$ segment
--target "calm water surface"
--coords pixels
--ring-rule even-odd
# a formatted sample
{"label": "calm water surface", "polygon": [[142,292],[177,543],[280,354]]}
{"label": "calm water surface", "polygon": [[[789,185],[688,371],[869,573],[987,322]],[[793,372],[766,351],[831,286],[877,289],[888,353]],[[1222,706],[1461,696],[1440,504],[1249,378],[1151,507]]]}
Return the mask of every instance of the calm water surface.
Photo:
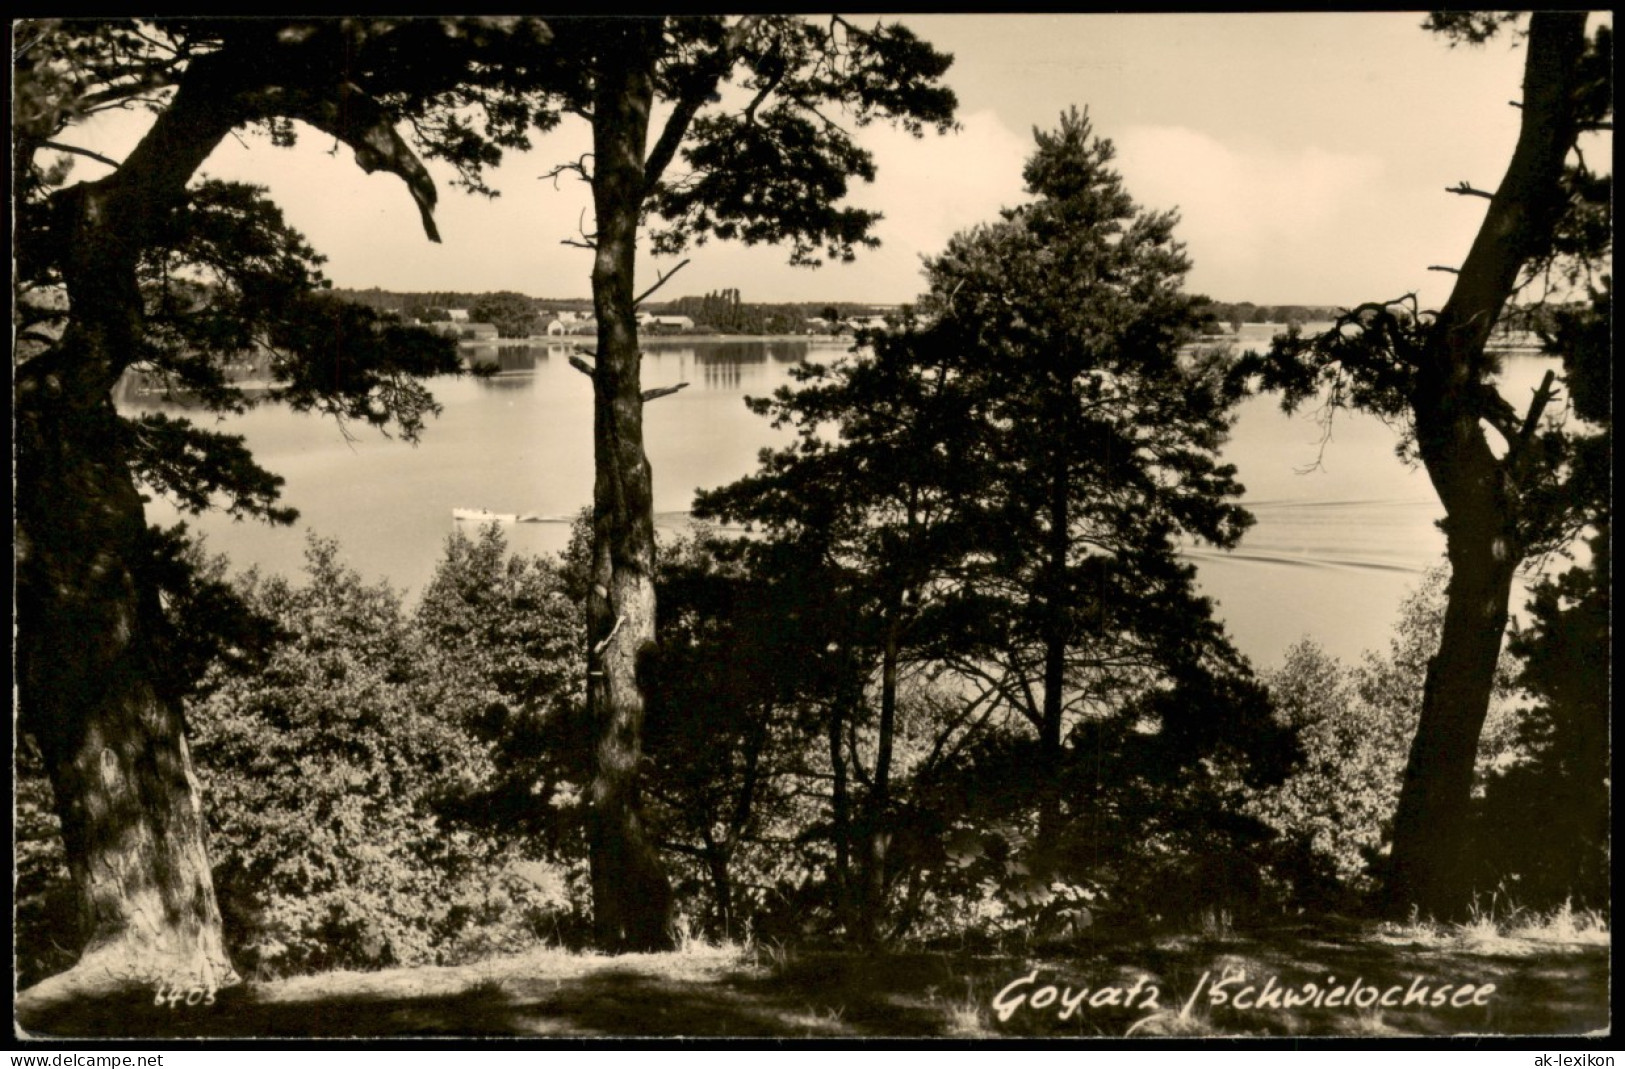
{"label": "calm water surface", "polygon": [[[244,435],[260,464],[286,478],[284,501],[302,513],[295,527],[275,529],[214,514],[189,520],[212,552],[228,554],[234,565],[294,576],[301,572],[306,530],[339,539],[344,559],[368,578],[384,577],[414,598],[428,580],[454,527],[452,508],[479,507],[499,512],[570,516],[591,501],[591,382],[567,364],[570,346],[538,344],[475,350],[478,359],[500,363],[496,377],[435,379],[432,390],[445,409],[416,447],[357,428],[348,442],[333,421],[270,407],[220,421],[218,429]],[[1341,413],[1323,452],[1320,428],[1311,417],[1283,415],[1270,397],[1246,401],[1225,458],[1236,465],[1257,522],[1234,552],[1191,547],[1203,590],[1214,599],[1240,648],[1260,666],[1277,664],[1287,646],[1307,634],[1345,660],[1385,645],[1399,604],[1425,570],[1442,560],[1443,538],[1434,525],[1441,512],[1424,472],[1405,468],[1394,456],[1395,432],[1374,418]],[[846,349],[833,341],[699,342],[645,340],[644,388],[689,383],[688,388],[646,406],[646,444],[653,470],[657,526],[681,529],[696,489],[722,485],[754,470],[758,452],[791,438],[745,408],[744,397],[765,395],[790,381],[790,369],[802,359],[834,360]],[[565,523],[509,524],[504,533],[517,551],[549,554],[563,548],[570,530]],[[1506,393],[1515,404],[1528,397],[1548,362],[1523,357],[1510,363]],[[157,500],[148,508],[151,521],[168,524],[179,518],[173,508]],[[1262,346],[1273,327],[1248,325],[1241,340]],[[126,411],[152,406],[152,401],[127,393],[119,406]]]}

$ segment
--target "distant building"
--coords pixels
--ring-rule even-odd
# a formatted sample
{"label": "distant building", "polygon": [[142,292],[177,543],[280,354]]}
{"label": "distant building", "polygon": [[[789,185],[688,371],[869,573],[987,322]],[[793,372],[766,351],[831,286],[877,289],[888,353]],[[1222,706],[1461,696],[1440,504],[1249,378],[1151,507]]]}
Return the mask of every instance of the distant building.
{"label": "distant building", "polygon": [[567,331],[567,322],[561,315],[551,317],[544,322],[543,333],[548,336],[563,336]]}
{"label": "distant building", "polygon": [[639,314],[638,320],[639,326],[658,332],[686,332],[694,329],[694,323],[690,316],[682,315],[656,315],[648,313]]}
{"label": "distant building", "polygon": [[469,320],[469,311],[466,309],[454,308],[447,310],[450,320],[455,323],[467,323]]}
{"label": "distant building", "polygon": [[873,315],[861,317],[851,317],[843,322],[854,331],[865,330],[883,330],[889,327],[889,317],[884,315]]}
{"label": "distant building", "polygon": [[458,333],[461,339],[479,341],[496,340],[500,335],[499,329],[493,324],[481,322],[463,322],[458,324]]}

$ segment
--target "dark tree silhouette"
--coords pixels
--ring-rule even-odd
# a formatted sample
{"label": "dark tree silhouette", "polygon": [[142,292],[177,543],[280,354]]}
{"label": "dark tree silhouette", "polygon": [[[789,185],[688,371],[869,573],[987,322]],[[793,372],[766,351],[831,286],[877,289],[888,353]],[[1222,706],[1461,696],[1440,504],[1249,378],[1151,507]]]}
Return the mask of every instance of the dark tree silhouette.
{"label": "dark tree silhouette", "polygon": [[[581,242],[593,248],[592,290],[599,335],[591,366],[595,399],[592,575],[588,595],[588,706],[597,735],[588,820],[595,916],[600,943],[610,948],[645,949],[669,945],[670,886],[639,813],[638,784],[645,703],[638,663],[656,642],[652,477],[643,442],[643,404],[636,318],[637,305],[661,283],[639,292],[635,280],[638,228],[651,212],[663,221],[652,231],[655,252],[670,252],[714,238],[789,245],[794,263],[814,265],[826,255],[849,260],[859,246],[871,246],[877,214],[839,205],[852,178],[871,179],[872,158],[820,109],[846,112],[858,126],[878,118],[896,121],[918,135],[927,123],[945,131],[953,120],[954,96],[936,82],[951,61],[896,25],[865,30],[837,17],[819,22],[786,16],[583,19],[556,21],[555,55],[566,82],[559,105],[591,119],[592,156],[561,167],[591,181],[596,229]],[[723,87],[735,77],[747,99],[730,99]]]}
{"label": "dark tree silhouette", "polygon": [[[1195,334],[1201,301],[1179,290],[1188,263],[1173,235],[1173,216],[1138,210],[1109,165],[1113,149],[1073,110],[1055,132],[1043,132],[1024,172],[1034,203],[1007,211],[1002,222],[960,234],[928,268],[930,326],[866,335],[868,352],[846,362],[797,368],[798,387],[752,405],[799,432],[795,445],[764,455],[759,473],[697,498],[697,513],[760,526],[767,538],[750,547],[758,572],[782,577],[797,573],[843,621],[821,643],[849,653],[848,701],[829,703],[837,900],[845,889],[843,848],[858,855],[857,886],[843,912],[861,940],[877,941],[893,864],[886,855],[895,834],[893,755],[901,669],[924,661],[959,672],[966,690],[1026,719],[1038,735],[1037,762],[1023,777],[1038,788],[1039,829],[1031,856],[1048,867],[1063,809],[1063,761],[1070,732],[1088,712],[1118,713],[1143,700],[1165,726],[1167,768],[1212,745],[1235,702],[1217,695],[1249,689],[1213,680],[1249,675],[1175,554],[1179,534],[1232,546],[1251,519],[1233,500],[1241,488],[1217,458],[1236,398],[1217,359],[1180,350]],[[841,739],[873,691],[874,757],[861,797],[847,799]],[[1147,694],[1171,684],[1179,697],[1154,707]]]}
{"label": "dark tree silhouette", "polygon": [[[1427,673],[1420,725],[1411,748],[1396,814],[1386,893],[1388,910],[1451,916],[1466,910],[1473,891],[1466,847],[1475,754],[1488,708],[1514,573],[1524,561],[1567,542],[1585,521],[1570,481],[1575,471],[1573,437],[1545,423],[1556,393],[1549,378],[1520,413],[1494,389],[1499,363],[1485,346],[1512,299],[1528,285],[1540,290],[1606,259],[1612,236],[1607,220],[1608,181],[1591,173],[1576,152],[1581,136],[1611,120],[1611,32],[1603,26],[1588,43],[1584,12],[1539,12],[1528,23],[1520,134],[1505,176],[1493,196],[1461,183],[1448,191],[1489,200],[1487,212],[1446,303],[1436,314],[1421,313],[1411,299],[1362,305],[1341,316],[1331,331],[1315,337],[1282,336],[1250,370],[1263,370],[1265,387],[1281,390],[1287,408],[1325,394],[1332,409],[1348,404],[1408,423],[1403,450],[1423,463],[1445,510],[1444,528],[1451,573],[1443,632]],[[1433,28],[1471,42],[1484,40],[1509,18],[1458,14],[1434,18]],[[1485,431],[1494,430],[1502,445],[1493,448]]]}
{"label": "dark tree silhouette", "polygon": [[1139,209],[1109,165],[1115,152],[1074,109],[1054,132],[1043,132],[1023,174],[1035,202],[1007,212],[1005,222],[957,236],[929,269],[932,291],[924,306],[941,314],[925,341],[957,352],[961,373],[984,397],[988,416],[978,429],[986,523],[979,545],[993,560],[1011,652],[999,658],[1003,686],[1038,732],[1046,832],[1059,814],[1058,775],[1068,720],[1092,704],[1121,702],[1137,672],[1204,671],[1239,662],[1192,583],[1194,570],[1176,561],[1175,538],[1187,534],[1232,547],[1252,520],[1233,500],[1241,491],[1232,467],[1217,463],[1237,396],[1224,383],[1225,365],[1212,356],[1179,352],[1195,335],[1203,302],[1179,288],[1190,265],[1174,235],[1175,215]]}
{"label": "dark tree silhouette", "polygon": [[[521,145],[526,125],[547,118],[493,106],[513,55],[543,47],[545,29],[531,22],[178,19],[28,22],[17,27],[14,151],[19,358],[15,360],[18,726],[37,740],[52,785],[82,918],[84,951],[77,967],[26,992],[25,1003],[131,985],[213,989],[236,980],[224,953],[205,843],[203,808],[177,700],[159,672],[160,598],[138,483],[168,493],[194,511],[221,499],[235,513],[288,523],[294,513],[276,504],[280,480],[257,467],[239,440],[158,416],[130,422],[115,414],[110,392],[126,370],[143,369],[219,410],[247,405],[222,372],[222,360],[262,346],[278,400],[416,436],[434,405],[415,377],[456,368],[449,345],[318,294],[317,258],[254,190],[191,180],[204,160],[233,129],[255,126],[285,144],[297,119],[353,147],[360,167],[397,174],[416,201],[431,239],[436,191],[423,165],[395,128],[405,121],[424,137],[425,152],[452,161],[471,187],[502,144]],[[70,144],[72,124],[87,113],[145,103],[157,113],[153,126],[124,160],[113,160]],[[65,187],[66,166],[48,164],[54,150],[110,168],[105,177]],[[489,123],[478,131],[462,116],[484,104]]]}

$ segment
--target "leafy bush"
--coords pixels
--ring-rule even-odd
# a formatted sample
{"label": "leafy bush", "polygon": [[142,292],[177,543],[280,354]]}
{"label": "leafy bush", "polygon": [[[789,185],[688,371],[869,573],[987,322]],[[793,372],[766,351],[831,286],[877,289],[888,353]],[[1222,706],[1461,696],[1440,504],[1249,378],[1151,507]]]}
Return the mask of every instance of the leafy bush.
{"label": "leafy bush", "polygon": [[247,580],[244,595],[289,636],[255,675],[222,674],[207,697],[190,708],[196,758],[208,795],[217,888],[238,963],[264,971],[432,962],[523,945],[548,931],[567,903],[561,880],[535,879],[534,859],[446,819],[444,810],[492,779],[491,752],[464,726],[471,718],[465,676],[440,671],[441,658],[402,611],[399,595],[382,584],[369,586],[339,562],[335,543],[313,539],[307,553],[307,585],[296,588],[281,578]]}
{"label": "leafy bush", "polygon": [[[1368,651],[1360,667],[1346,666],[1308,639],[1289,649],[1284,664],[1266,677],[1278,715],[1297,730],[1304,756],[1299,769],[1279,787],[1261,794],[1247,808],[1281,834],[1279,875],[1290,883],[1300,904],[1324,908],[1347,908],[1374,889],[1391,840],[1391,826],[1410,746],[1419,719],[1427,664],[1437,648],[1443,617],[1446,570],[1434,569],[1404,603],[1386,656]],[[1489,718],[1480,739],[1478,794],[1488,772],[1515,760],[1512,662],[1504,657]]]}
{"label": "leafy bush", "polygon": [[580,600],[563,565],[543,558],[511,556],[499,527],[492,523],[473,540],[458,532],[448,539],[443,560],[424,592],[411,622],[432,656],[440,682],[457,696],[458,724],[488,748],[489,764],[446,813],[482,834],[533,847],[572,864],[585,864],[579,817],[580,790],[589,773],[591,731],[585,720],[585,626]]}

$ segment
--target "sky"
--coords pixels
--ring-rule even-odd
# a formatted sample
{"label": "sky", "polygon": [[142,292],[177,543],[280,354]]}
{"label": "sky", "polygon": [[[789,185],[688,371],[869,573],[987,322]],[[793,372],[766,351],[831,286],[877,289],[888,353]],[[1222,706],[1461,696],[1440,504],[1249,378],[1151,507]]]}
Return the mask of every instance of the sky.
{"label": "sky", "polygon": [[[1112,139],[1127,189],[1142,206],[1180,211],[1178,233],[1194,263],[1186,287],[1222,301],[1345,305],[1417,291],[1426,307],[1443,302],[1451,275],[1426,270],[1463,259],[1488,202],[1443,192],[1460,181],[1491,190],[1500,180],[1516,137],[1522,53],[1500,39],[1480,48],[1455,47],[1420,28],[1420,13],[1077,15],[904,15],[897,18],[956,60],[944,79],[961,101],[957,133],[920,139],[877,125],[858,132],[877,160],[878,179],[853,191],[851,203],[882,212],[881,249],[860,251],[857,263],[810,269],[789,267],[785,250],[712,243],[695,250],[656,300],[732,287],[747,301],[846,301],[894,304],[913,300],[922,289],[920,264],[959,230],[987,221],[1024,198],[1020,175],[1036,127],[1053,128],[1066,107],[1087,108],[1097,134]],[[579,156],[590,143],[584,124],[576,123],[539,138],[532,152],[509,157],[489,178],[502,195],[490,201],[450,187],[448,172],[431,165],[440,181],[439,246],[425,239],[412,199],[394,176],[362,174],[349,149],[308,128],[292,150],[252,137],[228,139],[203,167],[208,176],[261,183],[327,260],[326,274],[338,286],[395,290],[514,290],[537,297],[586,298],[591,254],[562,244],[590,221],[588,191],[579,181],[543,179],[554,163]],[[116,116],[74,134],[75,143],[118,157],[140,134],[132,116]],[[642,256],[640,286],[675,263]],[[98,178],[97,164],[80,159],[74,175]]]}

